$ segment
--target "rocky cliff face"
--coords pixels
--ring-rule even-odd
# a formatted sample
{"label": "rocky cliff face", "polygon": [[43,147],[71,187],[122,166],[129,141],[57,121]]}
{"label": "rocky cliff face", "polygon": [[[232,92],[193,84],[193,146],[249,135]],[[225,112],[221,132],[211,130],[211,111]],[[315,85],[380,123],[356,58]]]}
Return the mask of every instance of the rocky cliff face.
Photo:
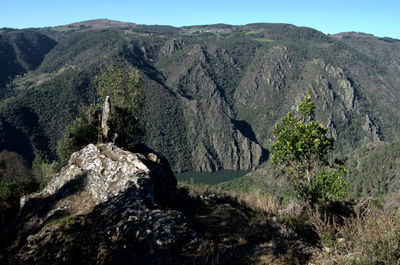
{"label": "rocky cliff face", "polygon": [[[222,102],[220,97],[216,96],[209,100],[185,100],[185,113],[188,126],[187,130],[189,135],[191,149],[191,153],[193,160],[193,169],[200,171],[214,171],[222,168],[235,170],[244,169],[252,169],[259,165],[265,158],[265,151],[254,139],[250,139],[235,127],[230,109],[226,107],[226,104]],[[207,124],[207,126],[202,125]]]}
{"label": "rocky cliff face", "polygon": [[[176,28],[168,27],[129,25],[124,28],[112,27],[103,31],[75,28],[62,34],[48,29],[37,29],[41,33],[56,39],[58,43],[44,58],[39,67],[24,78],[17,78],[5,72],[13,82],[11,89],[26,90],[8,101],[0,118],[7,122],[7,126],[0,126],[0,135],[13,135],[8,127],[22,133],[31,150],[41,149],[54,156],[57,141],[68,122],[72,121],[79,105],[93,103],[95,92],[92,78],[99,72],[99,68],[112,64],[117,65],[128,71],[139,70],[144,79],[145,107],[142,121],[145,134],[143,140],[146,145],[163,153],[170,161],[174,171],[232,169],[254,169],[267,159],[267,150],[273,141],[272,128],[288,111],[297,111],[295,107],[307,91],[311,91],[316,107],[316,119],[328,127],[331,135],[337,139],[337,150],[346,154],[363,144],[379,141],[391,141],[399,137],[400,117],[399,101],[400,97],[400,41],[356,34],[343,34],[335,36],[327,36],[315,30],[280,24],[252,24],[243,26],[216,25]],[[26,113],[36,117],[37,122],[32,124],[20,123]],[[18,152],[17,143],[23,140],[16,140],[0,146]]]}
{"label": "rocky cliff face", "polygon": [[178,199],[176,181],[166,159],[154,153],[141,154],[127,152],[110,143],[95,145],[91,144],[73,154],[67,165],[60,171],[40,193],[32,194],[21,199],[21,211],[16,224],[17,236],[8,252],[8,263],[13,264],[165,264],[185,264],[183,253],[187,254],[194,253],[201,248],[201,240],[191,228],[183,213],[166,206]]}
{"label": "rocky cliff face", "polygon": [[228,83],[234,83],[234,80],[220,80],[217,76],[223,72],[240,72],[240,66],[226,49],[219,49],[214,46],[203,47],[202,45],[194,45],[183,50],[183,41],[173,40],[164,44],[175,48],[167,55],[171,56],[178,51],[185,55],[161,69],[166,77],[165,83],[176,95],[176,100],[180,102],[179,106],[182,110],[183,121],[185,125],[185,139],[189,148],[190,167],[177,169],[182,170],[190,169],[200,171],[213,171],[221,169],[246,170],[253,169],[262,163],[267,157],[265,148],[262,147],[252,135],[252,131],[248,123],[235,121],[235,112],[224,87],[228,86]]}

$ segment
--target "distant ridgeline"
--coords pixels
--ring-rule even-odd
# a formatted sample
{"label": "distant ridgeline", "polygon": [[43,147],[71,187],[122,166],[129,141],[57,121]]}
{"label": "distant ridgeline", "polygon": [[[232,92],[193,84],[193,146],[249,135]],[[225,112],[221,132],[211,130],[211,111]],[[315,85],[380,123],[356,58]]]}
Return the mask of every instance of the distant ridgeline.
{"label": "distant ridgeline", "polygon": [[94,75],[109,65],[129,71],[139,70],[144,80],[143,89],[146,99],[142,121],[144,135],[142,142],[166,156],[175,171],[250,170],[256,168],[268,159],[268,149],[273,140],[271,130],[273,125],[297,104],[306,91],[310,91],[316,106],[316,119],[329,128],[330,134],[336,138],[336,153],[348,154],[370,143],[382,141],[389,142],[399,138],[400,128],[400,42],[377,38],[367,34],[345,33],[329,36],[313,29],[283,24],[253,24],[241,26],[213,25],[176,28],[168,26],[148,26],[104,20],[98,20],[51,28],[18,30],[2,29],[0,35],[0,148],[16,152],[32,161],[35,150],[40,150],[49,159],[56,159],[55,151],[57,142],[82,105],[89,105],[95,101]]}

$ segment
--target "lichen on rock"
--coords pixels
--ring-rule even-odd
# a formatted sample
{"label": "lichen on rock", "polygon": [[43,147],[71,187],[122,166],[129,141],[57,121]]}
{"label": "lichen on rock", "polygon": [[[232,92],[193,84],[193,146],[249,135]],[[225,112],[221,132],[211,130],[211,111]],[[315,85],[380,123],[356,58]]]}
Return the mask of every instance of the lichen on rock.
{"label": "lichen on rock", "polygon": [[185,253],[197,251],[202,243],[196,232],[191,229],[188,221],[183,213],[170,207],[170,202],[178,199],[177,182],[167,162],[163,157],[154,152],[142,153],[132,153],[122,149],[111,143],[94,145],[90,144],[72,155],[66,166],[55,176],[41,192],[26,196],[21,199],[21,211],[17,221],[17,238],[9,250],[9,263],[14,264],[112,264],[129,263],[135,260],[135,264],[158,264],[160,260],[168,263],[172,253],[178,257]]}

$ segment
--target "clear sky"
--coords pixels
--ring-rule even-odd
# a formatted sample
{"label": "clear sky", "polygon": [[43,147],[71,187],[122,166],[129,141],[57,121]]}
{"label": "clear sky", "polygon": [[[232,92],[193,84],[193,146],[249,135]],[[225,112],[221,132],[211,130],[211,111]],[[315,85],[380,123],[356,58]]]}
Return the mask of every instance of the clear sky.
{"label": "clear sky", "polygon": [[157,24],[162,25],[183,26],[222,23],[237,25],[259,22],[276,23],[286,23],[314,28],[323,32],[333,34],[341,32],[350,31],[369,33],[381,37],[390,37],[400,39],[400,0],[244,0],[240,1],[232,0],[153,0],[24,0],[0,0],[0,27],[24,28],[31,27],[39,27],[63,25],[86,20],[102,18],[151,25]]}

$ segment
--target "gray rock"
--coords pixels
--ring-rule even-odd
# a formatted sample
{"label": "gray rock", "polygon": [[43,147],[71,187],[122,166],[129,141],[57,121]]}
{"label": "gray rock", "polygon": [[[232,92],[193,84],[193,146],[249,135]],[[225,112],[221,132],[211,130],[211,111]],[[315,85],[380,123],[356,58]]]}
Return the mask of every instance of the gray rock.
{"label": "gray rock", "polygon": [[[194,253],[202,246],[202,241],[190,227],[189,222],[182,212],[166,206],[172,201],[177,200],[176,180],[164,158],[152,152],[148,154],[131,153],[120,148],[111,143],[95,145],[91,144],[73,154],[67,164],[48,184],[41,192],[26,196],[21,199],[21,212],[18,218],[18,236],[10,250],[9,260],[10,264],[69,264],[73,263],[84,264],[133,264],[157,264],[162,263],[181,264],[183,253]],[[178,257],[173,262],[169,260],[171,255]]]}
{"label": "gray rock", "polygon": [[365,131],[366,135],[364,139],[366,140],[364,141],[378,142],[382,140],[380,134],[379,130],[372,120],[368,114],[366,114],[365,118],[365,122],[362,128]]}

